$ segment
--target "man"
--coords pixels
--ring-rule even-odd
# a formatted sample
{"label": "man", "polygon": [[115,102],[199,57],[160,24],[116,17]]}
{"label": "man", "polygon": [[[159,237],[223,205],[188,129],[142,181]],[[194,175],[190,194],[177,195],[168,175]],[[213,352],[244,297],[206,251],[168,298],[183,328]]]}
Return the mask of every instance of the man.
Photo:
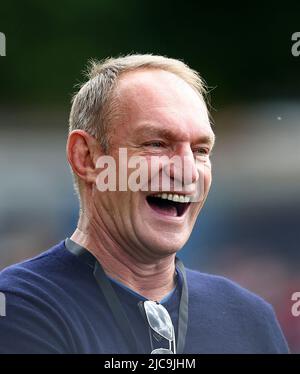
{"label": "man", "polygon": [[[210,154],[214,143],[214,137],[204,99],[205,89],[198,74],[180,61],[152,55],[132,55],[92,64],[88,81],[84,84],[74,98],[70,116],[70,128],[67,146],[67,154],[80,200],[80,215],[78,225],[72,236],[34,259],[7,268],[0,275],[0,290],[5,294],[7,306],[6,317],[0,318],[0,353],[239,353],[287,353],[288,349],[271,307],[261,299],[226,279],[186,269],[176,258],[177,253],[187,241],[210,188],[211,180]],[[142,166],[134,187],[131,172],[138,170],[137,163],[132,167],[131,160],[139,160]],[[127,182],[120,187],[121,174],[126,170]],[[156,174],[151,172],[151,164],[159,159]],[[151,189],[152,180],[158,177],[158,189]],[[171,183],[164,188],[166,179]]]}

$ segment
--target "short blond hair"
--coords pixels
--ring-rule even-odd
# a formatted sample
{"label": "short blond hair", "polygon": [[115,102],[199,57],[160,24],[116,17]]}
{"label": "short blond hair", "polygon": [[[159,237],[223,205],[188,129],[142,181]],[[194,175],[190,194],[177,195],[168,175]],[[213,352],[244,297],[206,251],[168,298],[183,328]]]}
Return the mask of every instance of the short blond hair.
{"label": "short blond hair", "polygon": [[[114,105],[114,91],[117,85],[118,80],[124,73],[141,69],[158,69],[173,73],[185,81],[203,97],[206,93],[206,87],[204,82],[198,73],[183,62],[179,60],[157,55],[147,54],[133,54],[115,58],[110,58],[100,61],[92,60],[89,64],[87,71],[88,80],[80,86],[79,90],[73,97],[71,110],[69,120],[69,132],[78,129],[84,130],[89,134],[97,139],[102,147],[104,152],[108,152],[109,144],[108,130],[113,114],[117,109]],[[78,193],[78,181],[73,172],[75,185],[75,189]]]}

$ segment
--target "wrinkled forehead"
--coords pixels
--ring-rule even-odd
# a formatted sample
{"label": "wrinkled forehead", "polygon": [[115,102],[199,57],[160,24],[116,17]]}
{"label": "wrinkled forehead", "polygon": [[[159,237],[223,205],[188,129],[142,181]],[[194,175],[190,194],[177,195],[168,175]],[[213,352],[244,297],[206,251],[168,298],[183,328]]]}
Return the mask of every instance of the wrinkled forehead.
{"label": "wrinkled forehead", "polygon": [[180,77],[168,71],[157,69],[144,69],[125,73],[125,74],[120,77],[116,89],[116,93],[120,101],[124,104],[135,104],[136,106],[143,105],[163,105],[187,101],[196,106],[204,102],[203,98],[199,92]]}
{"label": "wrinkled forehead", "polygon": [[119,110],[122,114],[122,119],[126,118],[126,123],[151,123],[163,126],[165,128],[172,128],[184,133],[200,129],[212,132],[207,108],[204,100],[200,93],[179,77],[172,73],[161,70],[145,70],[127,73],[119,80],[116,92],[117,101]]}

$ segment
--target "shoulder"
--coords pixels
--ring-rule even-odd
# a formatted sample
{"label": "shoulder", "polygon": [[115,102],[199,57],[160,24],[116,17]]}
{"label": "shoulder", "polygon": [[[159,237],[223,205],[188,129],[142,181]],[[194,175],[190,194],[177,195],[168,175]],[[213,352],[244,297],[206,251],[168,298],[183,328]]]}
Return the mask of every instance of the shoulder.
{"label": "shoulder", "polygon": [[253,334],[252,338],[265,348],[261,351],[268,352],[288,353],[288,347],[277,320],[272,306],[261,297],[240,286],[234,282],[222,276],[213,275],[187,269],[187,277],[191,307],[193,315],[202,316],[209,315],[210,320],[216,321],[223,326],[228,326],[230,330],[244,331],[245,336]]}
{"label": "shoulder", "polygon": [[74,302],[74,290],[83,285],[89,281],[89,274],[86,270],[85,265],[81,262],[73,255],[65,249],[64,240],[48,250],[33,258],[6,268],[0,272],[0,290],[6,297],[8,308],[14,306],[19,309],[26,304],[28,307],[32,306],[32,309],[36,310],[48,311],[65,314],[64,310],[72,308],[72,302]]}
{"label": "shoulder", "polygon": [[209,274],[187,269],[187,276],[190,294],[193,297],[198,298],[213,299],[215,303],[220,304],[226,303],[227,306],[233,305],[243,307],[256,307],[260,309],[273,309],[263,298],[242,287],[236,283],[224,277],[216,275]]}
{"label": "shoulder", "polygon": [[66,351],[65,336],[68,336],[66,324],[68,317],[65,310],[69,301],[67,289],[68,275],[68,267],[73,258],[67,259],[63,242],[62,242],[34,258],[11,266],[5,269],[0,272],[0,290],[5,298],[6,316],[0,319],[0,352],[28,353],[32,352],[43,353],[57,353]]}
{"label": "shoulder", "polygon": [[66,251],[64,245],[64,240],[58,244],[43,252],[39,255],[35,257],[19,263],[10,266],[4,269],[0,273],[0,289],[8,291],[16,291],[19,289],[30,289],[30,286],[35,286],[37,282],[41,288],[46,283],[48,284],[57,276],[70,265],[70,262],[74,261],[73,256]]}

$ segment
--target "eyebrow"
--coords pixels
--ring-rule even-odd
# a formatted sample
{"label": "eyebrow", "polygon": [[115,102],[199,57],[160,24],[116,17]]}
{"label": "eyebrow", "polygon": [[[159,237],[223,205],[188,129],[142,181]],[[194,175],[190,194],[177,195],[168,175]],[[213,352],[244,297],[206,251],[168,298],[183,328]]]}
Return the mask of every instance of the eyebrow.
{"label": "eyebrow", "polygon": [[[135,131],[135,136],[142,135],[146,137],[157,136],[165,139],[172,140],[178,140],[178,133],[169,129],[162,128],[152,124],[147,124],[137,128]],[[211,135],[203,135],[199,137],[195,143],[196,144],[200,143],[204,143],[209,144],[212,148],[215,142],[215,136],[213,132],[212,131]]]}

